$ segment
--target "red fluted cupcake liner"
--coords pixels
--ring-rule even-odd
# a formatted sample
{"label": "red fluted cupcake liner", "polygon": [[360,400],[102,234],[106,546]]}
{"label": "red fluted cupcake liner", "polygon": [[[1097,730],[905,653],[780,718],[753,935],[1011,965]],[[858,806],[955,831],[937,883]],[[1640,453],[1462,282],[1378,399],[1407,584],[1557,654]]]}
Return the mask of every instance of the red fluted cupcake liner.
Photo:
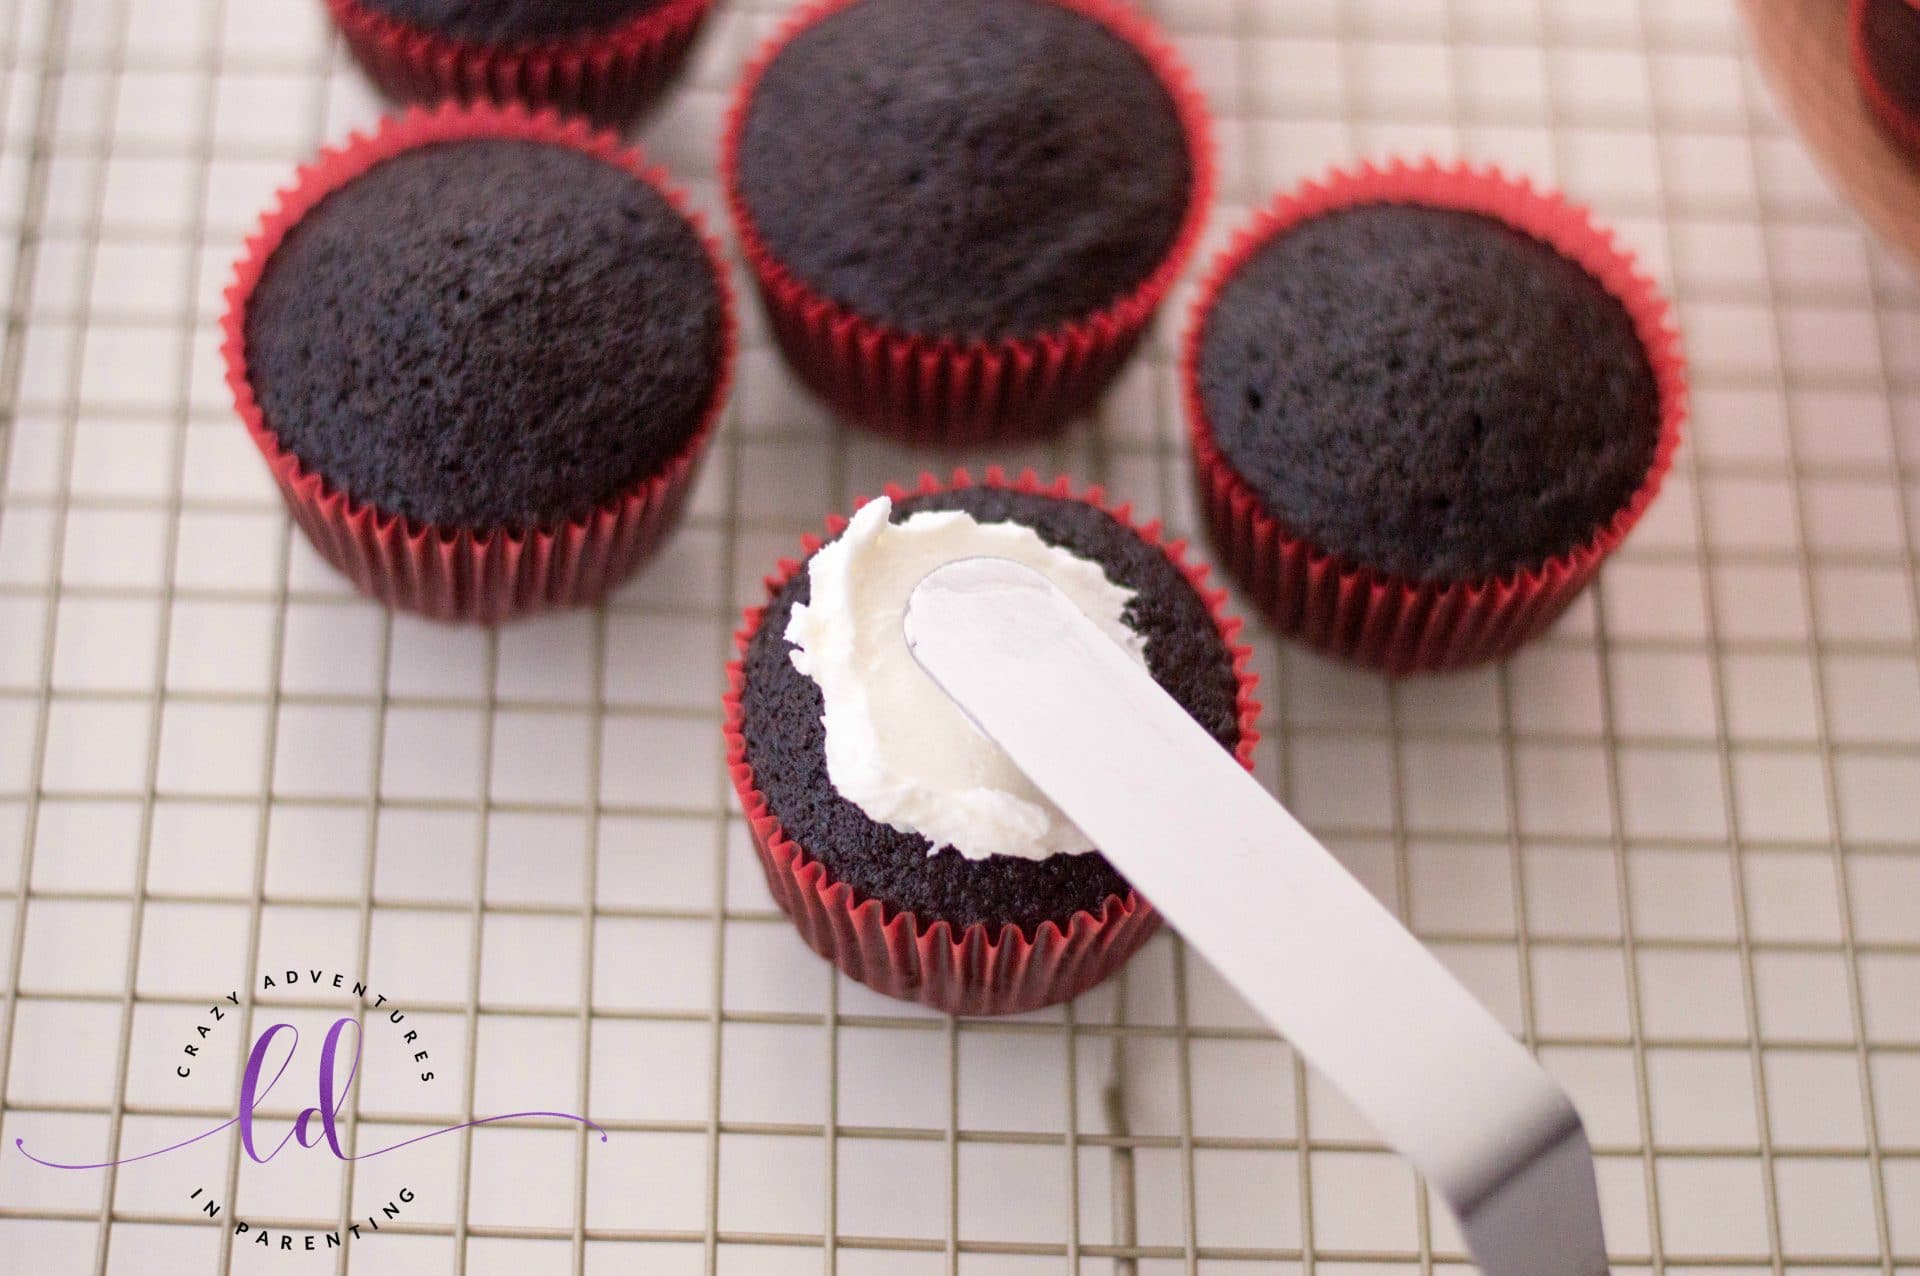
{"label": "red fluted cupcake liner", "polygon": [[[441,619],[494,623],[520,613],[593,602],[641,563],[676,521],[730,389],[736,339],[732,292],[717,244],[668,177],[614,137],[549,112],[529,113],[525,108],[449,105],[387,118],[371,136],[353,134],[344,146],[323,150],[277,198],[237,264],[222,324],[226,377],[237,411],[265,459],[296,522],[320,553],[364,592],[386,604]],[[695,226],[712,262],[724,314],[720,369],[702,419],[681,449],[657,471],[589,512],[556,526],[531,529],[441,527],[385,512],[333,486],[282,446],[256,397],[248,375],[245,333],[247,306],[270,258],[294,225],[327,196],[382,162],[415,147],[479,137],[524,140],[565,146],[622,169],[660,190]]]}
{"label": "red fluted cupcake liner", "polygon": [[[1601,563],[1633,528],[1658,492],[1678,444],[1686,411],[1686,371],[1668,306],[1628,253],[1579,206],[1492,168],[1396,163],[1337,172],[1281,197],[1231,244],[1212,267],[1193,312],[1183,347],[1181,378],[1199,494],[1219,555],[1284,634],[1335,655],[1395,674],[1456,668],[1502,657],[1548,626],[1590,582]],[[1293,534],[1231,465],[1217,444],[1198,385],[1197,365],[1206,319],[1227,280],[1265,243],[1300,222],[1338,208],[1378,203],[1415,204],[1487,214],[1549,245],[1588,270],[1628,310],[1657,382],[1661,421],[1655,456],[1641,485],[1613,518],[1570,551],[1509,575],[1472,580],[1420,581],[1344,560]]]}
{"label": "red fluted cupcake liner", "polygon": [[1166,256],[1145,280],[1103,310],[1030,337],[966,341],[905,331],[862,316],[814,290],[783,263],[763,239],[740,193],[739,154],[748,105],[767,67],[799,32],[859,0],[820,0],[803,8],[764,46],[745,75],[731,107],[723,144],[722,167],[731,214],[777,340],[790,364],[814,391],[847,417],[882,433],[913,442],[959,446],[1045,435],[1092,406],[1131,353],[1151,318],[1193,253],[1217,185],[1211,123],[1204,99],[1170,43],[1151,22],[1118,0],[1050,0],[1105,25],[1144,57],[1175,103],[1191,162],[1191,191],[1186,215]]}
{"label": "red fluted cupcake liner", "polygon": [[[772,893],[811,947],[851,977],[884,993],[958,1015],[1014,1014],[1070,999],[1107,978],[1149,939],[1159,924],[1158,914],[1137,893],[1109,896],[1098,914],[1082,910],[1063,927],[1049,919],[1031,937],[1010,922],[996,929],[979,922],[958,932],[944,919],[927,924],[908,911],[893,911],[830,877],[823,866],[788,835],[759,790],[746,756],[743,703],[745,654],[765,612],[754,607],[735,636],[737,654],[728,671],[724,732],[730,773]],[[1225,611],[1226,591],[1207,587],[1208,568],[1188,560],[1184,541],[1163,542],[1158,522],[1135,525],[1129,506],[1109,507],[1099,487],[1076,494],[1065,477],[1043,487],[1031,470],[1010,481],[998,468],[985,471],[984,485],[1083,501],[1106,511],[1142,538],[1162,548],[1203,598],[1232,657],[1238,681],[1238,760],[1251,770],[1257,739],[1256,676],[1249,670],[1250,650],[1238,640],[1243,624]],[[926,473],[912,491],[891,485],[885,493],[893,499],[974,486],[972,476],[960,469],[946,484]],[[771,598],[825,541],[808,535],[802,542],[803,558],[783,560],[766,583]],[[828,519],[829,539],[845,529],[847,518]]]}
{"label": "red fluted cupcake liner", "polygon": [[[1883,81],[1872,59],[1867,29],[1868,9],[1873,0],[1850,0],[1849,23],[1849,42],[1852,67],[1864,100],[1884,132],[1911,157],[1920,160],[1920,118],[1902,104]],[[1920,24],[1920,6],[1908,0],[1909,6],[1915,8],[1914,21]]]}
{"label": "red fluted cupcake liner", "polygon": [[585,114],[603,123],[624,123],[649,105],[678,70],[715,0],[667,0],[610,30],[568,38],[493,43],[457,38],[375,11],[362,0],[327,0],[329,10],[356,56],[382,90],[399,100],[430,103],[450,98],[468,102],[518,103]]}

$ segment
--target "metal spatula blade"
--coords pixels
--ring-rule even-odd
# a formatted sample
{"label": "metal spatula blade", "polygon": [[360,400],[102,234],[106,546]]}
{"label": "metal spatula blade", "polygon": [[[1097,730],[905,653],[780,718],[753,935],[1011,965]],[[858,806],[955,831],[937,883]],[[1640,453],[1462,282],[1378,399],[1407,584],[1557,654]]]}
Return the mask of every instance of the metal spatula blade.
{"label": "metal spatula blade", "polygon": [[1469,1247],[1487,1276],[1597,1276],[1608,1271],[1590,1148],[1577,1114],[1563,1091],[1449,972],[1136,663],[1042,575],[1005,559],[977,558],[950,563],[929,574],[913,591],[904,620],[908,646],[927,673],[1208,960],[1423,1173],[1457,1216]]}

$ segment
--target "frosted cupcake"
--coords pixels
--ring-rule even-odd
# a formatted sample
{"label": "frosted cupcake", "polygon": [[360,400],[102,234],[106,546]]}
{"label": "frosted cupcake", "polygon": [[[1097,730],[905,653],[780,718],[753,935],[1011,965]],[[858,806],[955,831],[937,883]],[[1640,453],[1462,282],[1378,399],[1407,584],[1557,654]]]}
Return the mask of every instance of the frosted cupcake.
{"label": "frosted cupcake", "polygon": [[913,584],[940,562],[984,553],[1014,558],[1046,574],[1130,651],[1219,743],[1247,763],[1255,740],[1253,685],[1235,623],[1178,552],[1088,494],[990,475],[984,485],[923,483],[872,501],[769,582],[770,599],[743,627],[727,705],[728,758],[775,896],[812,946],[851,976],[885,992],[958,1013],[1006,1013],[1067,999],[1109,975],[1152,933],[1154,914],[1076,827],[962,717],[912,660],[899,633],[899,613]]}

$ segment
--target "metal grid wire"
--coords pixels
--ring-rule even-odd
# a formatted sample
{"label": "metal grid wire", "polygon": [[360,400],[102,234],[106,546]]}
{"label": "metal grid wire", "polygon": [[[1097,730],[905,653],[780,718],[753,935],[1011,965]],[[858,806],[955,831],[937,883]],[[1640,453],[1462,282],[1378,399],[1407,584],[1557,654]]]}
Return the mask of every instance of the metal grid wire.
{"label": "metal grid wire", "polygon": [[[354,598],[290,531],[218,383],[218,291],[244,231],[293,162],[379,111],[309,0],[8,0],[0,10],[0,248],[10,266],[0,436],[0,1134],[106,1158],[178,1139],[230,1113],[243,1033],[227,1033],[186,1085],[168,1074],[198,1015],[229,989],[256,989],[249,1024],[325,1025],[339,993],[258,993],[255,971],[316,968],[364,977],[412,1016],[441,1073],[430,1091],[369,1058],[346,1127],[356,1149],[516,1106],[590,1112],[612,1138],[540,1120],[443,1138],[404,1171],[419,1201],[374,1237],[320,1257],[266,1253],[197,1218],[190,1182],[257,1228],[322,1230],[364,1217],[404,1185],[382,1160],[251,1163],[220,1139],[187,1160],[73,1177],[0,1156],[0,1271],[955,1272],[1429,1271],[1463,1264],[1453,1228],[1366,1128],[1171,935],[1074,1006],[1002,1022],[958,1022],[877,998],[808,957],[766,896],[721,768],[717,703],[727,632],[776,560],[826,512],[938,459],[839,432],[790,383],[749,312],[740,383],[688,522],[663,557],[603,609],[478,633],[398,619]],[[1655,513],[1573,616],[1505,668],[1392,686],[1280,647],[1254,627],[1267,704],[1260,772],[1575,1091],[1593,1137],[1618,1268],[1920,1272],[1920,296],[1827,194],[1745,65],[1731,3],[1636,0],[1159,0],[1220,116],[1227,196],[1212,242],[1276,187],[1361,155],[1469,154],[1563,186],[1620,228],[1677,301],[1694,365],[1695,432]],[[1185,530],[1193,526],[1170,361],[1183,300],[1092,422],[1041,448],[958,459],[1076,474]],[[642,137],[713,215],[716,131],[736,69],[784,5],[726,0],[688,74]]]}

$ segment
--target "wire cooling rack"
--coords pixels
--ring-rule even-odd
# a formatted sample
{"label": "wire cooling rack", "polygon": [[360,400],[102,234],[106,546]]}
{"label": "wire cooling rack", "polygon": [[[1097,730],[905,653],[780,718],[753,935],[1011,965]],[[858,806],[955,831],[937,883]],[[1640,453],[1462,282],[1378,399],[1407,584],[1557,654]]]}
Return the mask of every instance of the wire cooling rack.
{"label": "wire cooling rack", "polygon": [[[722,772],[717,710],[729,629],[779,555],[855,495],[954,459],[1072,472],[1184,530],[1193,525],[1170,360],[1182,299],[1091,423],[1029,451],[938,458],[840,432],[786,377],[750,305],[739,387],[686,527],[607,607],[481,633],[392,617],[353,597],[290,530],[221,387],[214,324],[239,239],[295,162],[380,109],[309,0],[8,0],[0,10],[0,256],[9,299],[0,376],[0,922],[0,1272],[272,1272],[1425,1273],[1463,1264],[1452,1227],[1366,1127],[1170,935],[1074,1006],[1003,1022],[948,1021],[832,978],[770,905]],[[1920,1273],[1920,297],[1833,200],[1749,71],[1729,0],[1159,0],[1219,116],[1227,194],[1211,243],[1277,186],[1358,156],[1465,153],[1562,185],[1617,226],[1677,299],[1695,371],[1693,437],[1662,500],[1585,604],[1506,668],[1393,686],[1280,647],[1254,626],[1268,707],[1260,772],[1570,1086],[1591,1129],[1618,1270]],[[591,1114],[609,1140],[553,1118],[463,1132],[348,1167],[324,1153],[251,1163],[228,1136],[116,1172],[44,1171],[13,1148],[96,1162],[181,1140],[232,1114],[244,1038],[280,1020],[317,1035],[345,1004],[332,971],[383,994],[344,1134],[361,1151],[483,1114],[532,1108]],[[685,80],[644,130],[645,145],[717,213],[713,157],[729,85],[780,5],[724,0]],[[411,1192],[377,1235],[313,1254],[260,1247],[231,1224],[306,1236],[366,1218]],[[182,1081],[172,1069],[227,991],[251,1003]],[[437,1080],[382,1047],[392,1006],[405,1007]],[[323,971],[268,991],[260,974]]]}

